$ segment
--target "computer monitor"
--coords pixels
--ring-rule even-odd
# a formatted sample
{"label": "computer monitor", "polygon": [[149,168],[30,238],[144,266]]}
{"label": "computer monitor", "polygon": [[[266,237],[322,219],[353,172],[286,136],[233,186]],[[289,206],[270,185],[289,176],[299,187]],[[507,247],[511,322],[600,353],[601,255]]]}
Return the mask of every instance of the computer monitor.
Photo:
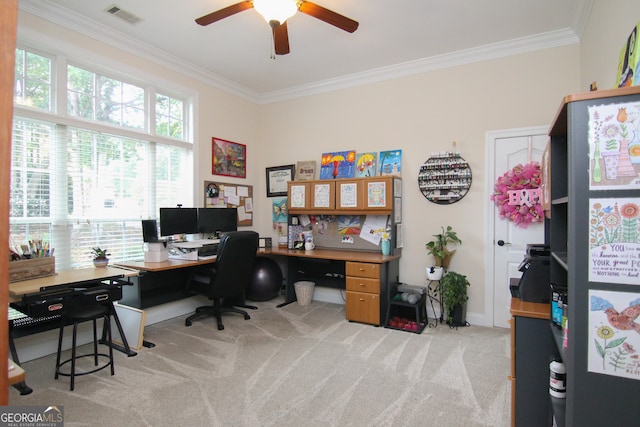
{"label": "computer monitor", "polygon": [[178,234],[194,234],[198,233],[198,227],[197,208],[160,208],[160,233],[162,237],[172,236]]}
{"label": "computer monitor", "polygon": [[216,234],[233,231],[237,231],[237,208],[198,208],[198,232],[205,234]]}

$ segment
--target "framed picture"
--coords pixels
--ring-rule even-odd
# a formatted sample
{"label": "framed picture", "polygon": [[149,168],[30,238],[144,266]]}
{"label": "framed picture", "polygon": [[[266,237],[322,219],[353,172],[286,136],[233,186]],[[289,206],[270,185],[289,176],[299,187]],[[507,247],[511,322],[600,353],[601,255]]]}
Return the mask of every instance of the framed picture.
{"label": "framed picture", "polygon": [[287,196],[288,182],[293,180],[295,175],[295,165],[285,165],[287,166],[271,167],[266,168],[267,197]]}
{"label": "framed picture", "polygon": [[212,174],[217,175],[229,176],[233,177],[246,178],[246,145],[233,142],[213,137],[212,140]]}

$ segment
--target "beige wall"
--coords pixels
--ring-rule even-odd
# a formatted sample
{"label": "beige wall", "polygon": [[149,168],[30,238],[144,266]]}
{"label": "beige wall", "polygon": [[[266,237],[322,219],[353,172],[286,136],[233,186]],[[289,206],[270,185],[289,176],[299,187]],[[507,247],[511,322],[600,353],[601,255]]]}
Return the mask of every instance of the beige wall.
{"label": "beige wall", "polygon": [[[146,73],[192,93],[197,103],[195,136],[198,144],[196,158],[196,205],[202,204],[199,188],[204,180],[211,180],[211,135],[247,144],[248,173],[246,180],[223,179],[254,186],[254,228],[264,236],[275,236],[271,223],[270,199],[266,198],[264,167],[292,164],[299,160],[319,160],[322,152],[338,150],[376,151],[399,148],[403,150],[403,221],[405,228],[405,244],[400,266],[401,281],[414,284],[425,283],[424,268],[432,262],[425,252],[424,245],[441,225],[453,225],[463,241],[450,267],[469,276],[471,283],[468,316],[473,324],[492,325],[490,306],[485,300],[484,270],[488,259],[483,252],[486,239],[486,213],[490,195],[486,191],[486,135],[488,131],[543,125],[549,125],[564,95],[587,90],[590,81],[596,80],[601,88],[611,87],[614,81],[618,52],[636,20],[640,17],[640,3],[630,0],[596,0],[580,46],[568,46],[472,64],[261,106],[224,92],[201,82],[25,14],[20,15],[19,25],[26,30],[23,36],[56,49],[74,52],[101,66],[110,66],[121,72]],[[434,151],[451,150],[453,141],[457,141],[457,149],[472,167],[473,184],[468,195],[461,202],[448,206],[436,205],[427,201],[418,190],[417,175],[420,166]]]}
{"label": "beige wall", "polygon": [[[264,106],[260,115],[261,137],[268,149],[262,152],[265,167],[287,164],[309,159],[319,161],[322,152],[339,150],[376,151],[399,148],[403,150],[402,174],[403,182],[403,220],[405,236],[400,267],[400,281],[413,284],[424,284],[426,279],[425,268],[433,262],[423,247],[442,226],[453,225],[463,242],[453,259],[451,268],[469,277],[471,284],[468,310],[470,321],[475,324],[492,324],[491,311],[486,308],[484,274],[487,259],[484,254],[486,211],[490,195],[485,191],[486,131],[549,124],[563,96],[577,90],[579,75],[579,47],[575,45],[473,64]],[[459,202],[448,206],[437,205],[427,201],[419,191],[417,183],[419,168],[433,152],[451,150],[453,141],[457,141],[457,149],[470,164],[473,175],[473,184],[467,196]],[[267,210],[259,215],[258,227],[263,234],[271,228]]]}
{"label": "beige wall", "polygon": [[594,0],[591,13],[581,39],[581,74],[580,91],[587,91],[591,82],[596,81],[599,89],[609,89],[616,86],[615,82],[620,51],[626,43],[627,39],[633,28],[640,20],[640,2],[636,0]]}

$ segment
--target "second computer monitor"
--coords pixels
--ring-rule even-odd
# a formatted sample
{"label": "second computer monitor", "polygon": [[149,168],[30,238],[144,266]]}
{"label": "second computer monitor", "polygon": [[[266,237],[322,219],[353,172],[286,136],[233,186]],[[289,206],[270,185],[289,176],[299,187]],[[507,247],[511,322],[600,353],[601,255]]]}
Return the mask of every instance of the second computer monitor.
{"label": "second computer monitor", "polygon": [[205,234],[218,234],[233,231],[237,231],[237,208],[198,208],[198,232]]}

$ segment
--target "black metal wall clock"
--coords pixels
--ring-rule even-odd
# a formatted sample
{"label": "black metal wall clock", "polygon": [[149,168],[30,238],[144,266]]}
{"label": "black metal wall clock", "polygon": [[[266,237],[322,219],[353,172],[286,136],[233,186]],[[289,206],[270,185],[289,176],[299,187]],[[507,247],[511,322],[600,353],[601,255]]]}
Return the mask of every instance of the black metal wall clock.
{"label": "black metal wall clock", "polygon": [[468,163],[458,153],[452,153],[447,152],[434,155],[427,160],[420,168],[418,179],[418,183],[420,190],[426,199],[434,203],[441,204],[452,204],[462,199],[467,193],[471,185],[472,179],[471,170]]}

